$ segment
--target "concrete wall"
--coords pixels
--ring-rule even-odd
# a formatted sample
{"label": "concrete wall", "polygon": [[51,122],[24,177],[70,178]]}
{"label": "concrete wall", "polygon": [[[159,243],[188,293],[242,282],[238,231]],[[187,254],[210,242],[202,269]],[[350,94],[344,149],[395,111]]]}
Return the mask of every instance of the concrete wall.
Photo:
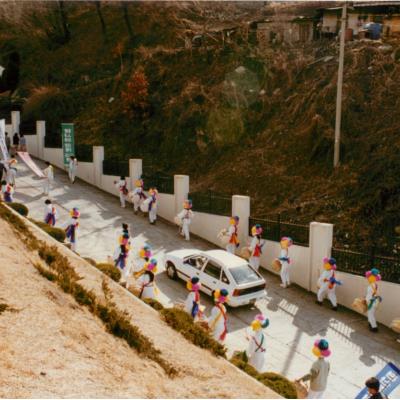
{"label": "concrete wall", "polygon": [[94,184],[94,164],[90,162],[79,162],[78,160],[77,175],[78,177],[86,182],[91,183],[89,184]]}
{"label": "concrete wall", "polygon": [[27,146],[27,151],[32,155],[36,157],[38,157],[38,149],[37,136],[35,135],[26,135],[25,138],[26,138]]}
{"label": "concrete wall", "polygon": [[115,186],[114,181],[119,181],[120,177],[118,176],[102,175],[101,178],[101,184],[100,188],[105,191],[109,193],[119,197],[119,194],[118,190]]}
{"label": "concrete wall", "polygon": [[176,214],[175,209],[175,196],[171,194],[169,194],[159,193],[158,209],[157,213],[163,218],[171,222],[174,222],[174,218]]}
{"label": "concrete wall", "polygon": [[229,228],[229,217],[210,214],[198,212],[194,212],[195,216],[190,227],[190,231],[199,236],[216,245],[220,247],[221,245],[220,241],[217,238],[218,233],[224,228]]}

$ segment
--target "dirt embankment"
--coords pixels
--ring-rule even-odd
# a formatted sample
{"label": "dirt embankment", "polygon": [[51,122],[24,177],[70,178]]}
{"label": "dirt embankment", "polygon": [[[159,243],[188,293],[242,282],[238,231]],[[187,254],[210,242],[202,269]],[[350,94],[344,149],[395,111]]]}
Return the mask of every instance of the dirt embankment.
{"label": "dirt embankment", "polygon": [[[154,344],[161,351],[162,357],[169,360],[178,371],[178,375],[172,379],[167,376],[158,364],[140,356],[123,341],[106,332],[101,321],[77,304],[75,300],[39,274],[33,265],[39,258],[28,251],[8,223],[0,219],[0,303],[7,304],[9,308],[0,313],[1,356],[0,363],[0,397],[160,397],[273,398],[278,396],[240,372],[223,360],[216,358],[209,353],[192,345],[161,321],[157,314],[116,284],[110,283],[111,291],[119,309],[129,311],[133,322]],[[81,284],[101,296],[102,274],[59,244],[60,252],[68,257],[71,264],[82,278]],[[54,244],[52,240],[35,228],[31,228],[39,239]]]}

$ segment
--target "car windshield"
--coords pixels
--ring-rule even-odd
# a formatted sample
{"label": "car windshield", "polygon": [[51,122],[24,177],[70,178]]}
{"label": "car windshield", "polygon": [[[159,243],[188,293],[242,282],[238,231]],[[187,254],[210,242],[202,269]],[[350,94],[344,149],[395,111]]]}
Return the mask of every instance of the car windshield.
{"label": "car windshield", "polygon": [[261,279],[261,278],[249,265],[245,264],[244,265],[236,267],[230,268],[228,268],[237,284],[243,284],[255,282]]}

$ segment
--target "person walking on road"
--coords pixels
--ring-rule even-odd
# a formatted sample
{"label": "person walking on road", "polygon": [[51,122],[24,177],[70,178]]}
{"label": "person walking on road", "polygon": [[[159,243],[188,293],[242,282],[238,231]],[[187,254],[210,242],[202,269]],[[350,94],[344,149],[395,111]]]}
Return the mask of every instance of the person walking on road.
{"label": "person walking on road", "polygon": [[214,300],[215,304],[211,311],[211,314],[208,320],[208,325],[211,331],[213,337],[217,342],[223,343],[226,337],[227,333],[227,312],[224,304],[228,299],[228,291],[225,289],[217,289],[212,293]]}
{"label": "person walking on road", "polygon": [[290,265],[291,261],[289,257],[289,248],[293,243],[292,239],[289,237],[282,237],[280,242],[281,250],[281,251],[279,259],[281,263],[281,269],[280,274],[281,280],[282,282],[280,286],[284,288],[286,288],[291,285],[290,284]]}
{"label": "person walking on road", "polygon": [[75,206],[70,212],[70,218],[68,222],[67,221],[67,226],[65,230],[66,232],[66,236],[70,242],[72,251],[76,252],[77,248],[77,230],[79,225],[79,221],[80,214],[79,210]]}
{"label": "person walking on road", "polygon": [[248,358],[248,363],[261,373],[265,362],[266,349],[265,344],[265,336],[262,330],[269,326],[269,319],[265,317],[261,314],[258,314],[252,322],[251,325],[252,332],[251,336],[246,338],[249,340],[249,345],[246,351],[246,354]]}
{"label": "person walking on road", "polygon": [[131,248],[129,231],[127,224],[123,223],[122,226],[123,231],[118,240],[118,246],[116,250],[114,258],[115,262],[115,266],[120,269],[121,277],[123,281],[127,282],[129,275],[130,269],[127,263],[128,258],[130,249]]}
{"label": "person walking on road", "polygon": [[156,223],[157,217],[158,197],[158,192],[156,188],[151,188],[149,191],[149,195],[148,212],[149,220],[150,224],[154,225]]}
{"label": "person walking on road", "polygon": [[7,181],[3,180],[1,183],[1,190],[3,197],[4,201],[7,203],[9,203],[13,202],[13,197],[14,189],[12,184],[7,183]]}
{"label": "person walking on road", "polygon": [[365,299],[367,304],[367,313],[370,331],[374,332],[378,332],[378,328],[375,315],[376,310],[379,305],[382,301],[381,297],[378,293],[378,286],[377,282],[381,280],[380,270],[373,268],[369,271],[367,271],[365,275],[367,279],[369,284],[368,283],[367,291]]}
{"label": "person walking on road", "polygon": [[253,226],[251,232],[253,237],[252,241],[250,245],[250,249],[251,255],[249,259],[249,263],[254,269],[258,271],[260,264],[260,259],[262,252],[262,247],[264,246],[265,242],[262,241],[261,237],[263,230],[261,226],[262,225],[256,224],[257,225]]}
{"label": "person walking on road", "polygon": [[335,290],[337,285],[341,285],[340,281],[336,280],[335,273],[337,268],[335,258],[323,258],[324,269],[319,278],[317,284],[319,288],[317,295],[317,304],[322,305],[325,297],[327,295],[332,305],[332,309],[337,312],[337,300]]}
{"label": "person walking on road", "polygon": [[310,372],[302,377],[297,381],[310,381],[310,389],[307,398],[310,399],[322,399],[325,390],[326,390],[328,378],[330,370],[330,363],[326,359],[331,353],[328,341],[324,339],[320,339],[315,341],[312,353],[317,357],[317,361],[315,361],[312,365]]}
{"label": "person walking on road", "polygon": [[77,171],[77,167],[78,163],[76,158],[73,154],[72,156],[71,154],[68,167],[68,173],[69,179],[72,184],[75,182],[76,173]]}
{"label": "person walking on road", "polygon": [[25,136],[21,132],[19,140],[19,151],[22,152],[26,152],[27,150],[27,144]]}
{"label": "person walking on road", "polygon": [[229,242],[226,246],[226,251],[234,255],[236,250],[239,246],[238,231],[239,217],[237,216],[232,216],[230,219],[230,225],[228,229]]}
{"label": "person walking on road", "polygon": [[187,282],[187,288],[190,292],[187,297],[185,303],[185,311],[195,320],[201,314],[200,309],[200,295],[199,291],[201,286],[198,277],[192,277],[190,281]]}
{"label": "person walking on road", "polygon": [[140,209],[141,204],[147,199],[147,196],[145,195],[143,186],[144,184],[142,179],[140,179],[135,181],[135,189],[131,192],[131,196],[130,197],[133,203],[134,209],[134,213],[137,214],[139,209]]}
{"label": "person walking on road", "polygon": [[20,141],[18,133],[14,133],[12,142],[11,153],[11,157],[15,157],[17,150],[18,152],[19,144]]}
{"label": "person walking on road", "polygon": [[55,206],[52,203],[50,199],[46,199],[45,202],[44,222],[49,225],[51,226],[55,226],[56,222],[56,218],[57,214]]}
{"label": "person walking on road", "polygon": [[189,241],[190,239],[190,225],[194,216],[194,215],[191,209],[192,207],[192,201],[190,200],[185,200],[183,205],[183,209],[177,216],[178,218],[181,222],[181,232],[180,230],[181,235],[185,237],[185,240]]}
{"label": "person walking on road", "polygon": [[8,161],[8,167],[7,172],[6,179],[8,183],[13,185],[14,189],[16,186],[16,181],[17,171],[16,167],[17,161],[15,158],[13,158]]}
{"label": "person walking on road", "polygon": [[43,194],[47,195],[48,196],[50,192],[51,186],[54,180],[54,171],[52,165],[48,162],[46,161],[45,163],[47,167],[43,170],[43,173],[45,176],[43,184]]}
{"label": "person walking on road", "polygon": [[128,194],[127,183],[125,179],[125,176],[120,176],[120,180],[117,182],[116,180],[114,183],[119,192],[120,202],[122,208],[125,208],[126,202],[126,197]]}

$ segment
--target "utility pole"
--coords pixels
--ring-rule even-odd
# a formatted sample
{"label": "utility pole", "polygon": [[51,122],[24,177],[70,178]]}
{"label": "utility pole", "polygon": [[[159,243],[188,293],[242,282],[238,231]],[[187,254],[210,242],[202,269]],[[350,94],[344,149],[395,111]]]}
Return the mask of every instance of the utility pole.
{"label": "utility pole", "polygon": [[340,158],[340,146],[341,124],[342,98],[343,76],[344,60],[345,38],[346,23],[347,13],[347,4],[345,0],[342,10],[341,29],[340,43],[339,64],[338,73],[337,88],[336,111],[335,130],[334,153],[334,165],[335,169],[339,164]]}

